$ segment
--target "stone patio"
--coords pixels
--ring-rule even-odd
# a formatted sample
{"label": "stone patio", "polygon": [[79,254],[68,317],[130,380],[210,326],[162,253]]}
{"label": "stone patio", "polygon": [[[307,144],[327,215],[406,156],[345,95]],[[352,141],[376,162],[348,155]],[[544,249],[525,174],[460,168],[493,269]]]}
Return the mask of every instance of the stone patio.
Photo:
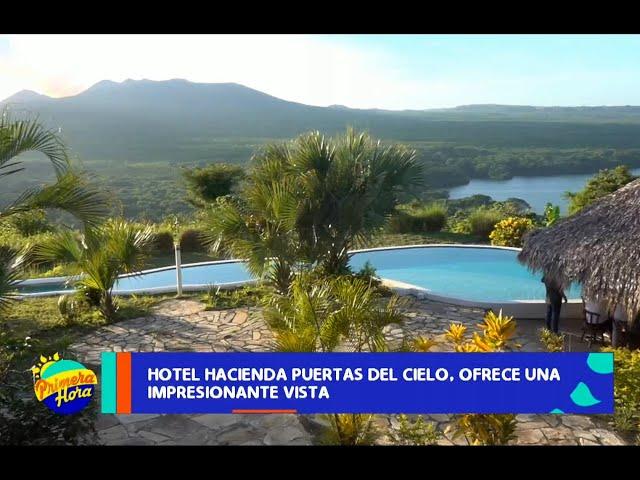
{"label": "stone patio", "polygon": [[[259,309],[243,308],[218,311],[206,311],[203,303],[194,300],[165,300],[147,317],[124,321],[99,329],[83,341],[72,345],[70,349],[85,363],[95,368],[99,367],[100,353],[104,351],[210,351],[217,352],[238,351],[247,352],[273,350],[273,335],[262,319]],[[304,428],[312,423],[294,415],[99,415],[96,424],[100,444],[114,445],[279,445],[309,445],[318,442],[313,428]],[[543,444],[562,445],[621,445],[625,442],[616,434],[608,429],[604,421],[596,417],[565,415],[518,415],[517,440],[513,443],[521,445]],[[424,300],[411,300],[406,307],[407,321],[400,325],[387,327],[386,336],[392,348],[400,345],[403,339],[423,335],[439,339],[451,322],[459,322],[474,327],[482,319],[483,310],[456,306]],[[518,323],[518,335],[515,341],[522,345],[522,351],[543,351],[537,339],[537,331],[542,325],[540,321],[524,320]],[[425,415],[425,419],[435,422],[443,433],[451,419],[449,415]],[[392,416],[379,416],[378,423],[384,428],[396,428],[397,420]],[[464,440],[453,440],[448,432],[438,443],[445,445],[466,444]],[[433,351],[446,349],[438,346]],[[318,420],[311,416],[308,420]]]}

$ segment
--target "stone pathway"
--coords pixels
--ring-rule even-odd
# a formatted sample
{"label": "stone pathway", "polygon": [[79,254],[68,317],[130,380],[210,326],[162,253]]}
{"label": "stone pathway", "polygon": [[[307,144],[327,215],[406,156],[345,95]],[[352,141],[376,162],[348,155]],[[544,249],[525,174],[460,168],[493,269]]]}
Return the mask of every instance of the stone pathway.
{"label": "stone pathway", "polygon": [[[69,347],[86,364],[98,368],[102,351],[268,351],[273,349],[273,335],[262,319],[259,309],[245,308],[217,311],[206,311],[203,303],[192,300],[168,300],[160,304],[149,317],[124,321],[98,329],[91,337]],[[313,417],[304,418],[294,415],[99,415],[96,424],[99,442],[103,444],[124,445],[168,445],[173,444],[196,445],[307,445],[317,442],[312,428],[306,429]],[[625,442],[595,417],[563,415],[518,415],[517,440],[513,443],[521,445],[541,444],[564,445],[621,445]],[[386,336],[391,348],[401,346],[403,339],[425,335],[441,341],[443,331],[453,321],[468,325],[471,332],[481,320],[484,312],[480,309],[461,307],[423,300],[410,300],[406,308],[407,320],[401,325],[387,327]],[[537,339],[537,331],[541,324],[535,320],[518,321],[518,335],[515,341],[521,344],[523,351],[542,351]],[[425,420],[434,422],[443,433],[450,422],[450,415],[425,415]],[[394,416],[379,416],[378,423],[384,428],[396,428],[398,423]],[[445,433],[438,443],[443,445],[466,444],[466,440],[453,440],[450,433]],[[444,351],[446,346],[437,346],[433,351]]]}
{"label": "stone pathway", "polygon": [[[160,304],[149,317],[129,320],[101,328],[83,342],[74,344],[69,348],[85,363],[98,369],[101,351],[207,351],[220,352],[237,351],[246,352],[272,350],[273,335],[256,309],[246,308],[217,311],[206,311],[203,303],[192,300],[168,300]],[[311,445],[312,436],[301,425],[297,416],[287,415],[98,415],[96,427],[100,443],[112,445],[225,445],[229,444],[240,445]]]}
{"label": "stone pathway", "polygon": [[259,309],[247,308],[213,311],[207,311],[203,303],[193,300],[167,300],[155,308],[151,316],[124,321],[100,328],[84,341],[73,345],[72,350],[88,363],[98,365],[101,351],[131,351],[135,352],[172,351],[195,351],[226,352],[235,351],[246,352],[271,350],[273,343],[273,335],[261,317]]}
{"label": "stone pathway", "polygon": [[[484,315],[484,310],[478,308],[457,306],[425,300],[418,300],[411,297],[405,297],[407,304],[403,308],[407,320],[402,325],[388,325],[385,330],[387,342],[391,349],[400,347],[403,341],[422,336],[431,338],[439,343],[430,350],[435,352],[451,350],[444,339],[444,332],[451,323],[460,323],[467,326],[467,336],[477,330],[477,325],[481,322]],[[530,320],[517,321],[516,335],[513,339],[514,343],[521,345],[521,351],[544,351],[537,338],[537,330],[542,325]]]}

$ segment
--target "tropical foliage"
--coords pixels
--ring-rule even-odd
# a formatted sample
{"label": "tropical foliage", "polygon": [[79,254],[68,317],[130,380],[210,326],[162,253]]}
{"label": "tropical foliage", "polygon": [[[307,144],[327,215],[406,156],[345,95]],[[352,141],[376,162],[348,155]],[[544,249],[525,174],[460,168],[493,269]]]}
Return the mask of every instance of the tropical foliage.
{"label": "tropical foliage", "polygon": [[24,257],[18,255],[11,249],[5,246],[0,246],[0,313],[9,306],[10,300],[14,299],[12,292],[15,288],[16,282],[18,281],[20,272],[20,266]]}
{"label": "tropical foliage", "polygon": [[498,222],[489,236],[492,245],[514,247],[521,247],[523,238],[525,234],[534,228],[534,224],[531,219],[519,217],[508,217]]}
{"label": "tropical foliage", "polygon": [[[501,310],[497,316],[493,311],[489,311],[479,325],[479,332],[474,332],[470,339],[467,335],[467,327],[459,323],[451,323],[445,334],[445,340],[452,345],[456,352],[490,352],[511,350],[519,345],[511,343],[516,331],[516,324],[512,317],[503,315]],[[515,430],[516,422],[515,415],[509,414],[467,414],[454,416],[453,422],[446,430],[453,432],[453,439],[464,437],[470,445],[505,445],[515,438]],[[427,351],[436,342],[428,342],[431,343],[419,351]]]}
{"label": "tropical foliage", "polygon": [[502,220],[505,216],[504,214],[497,210],[492,208],[486,208],[480,207],[471,213],[468,217],[469,231],[473,234],[486,240],[494,229],[496,224]]}
{"label": "tropical foliage", "polygon": [[375,417],[370,414],[335,414],[333,415],[324,415],[324,417],[329,424],[329,428],[325,430],[322,441],[326,444],[335,445],[353,446],[362,445],[372,445],[380,436],[380,432],[375,423]]}
{"label": "tropical foliage", "polygon": [[147,251],[152,241],[152,230],[148,227],[141,229],[122,220],[109,221],[98,227],[87,229],[84,234],[78,235],[70,231],[63,231],[34,246],[32,252],[34,261],[57,262],[70,265],[76,275],[74,281],[75,287],[84,294],[89,303],[97,307],[105,319],[112,320],[117,310],[117,305],[112,295],[112,289],[119,275],[137,272],[142,268]]}
{"label": "tropical foliage", "polygon": [[632,175],[627,166],[620,165],[612,169],[606,169],[602,170],[588,181],[585,187],[580,192],[567,192],[565,194],[569,201],[569,206],[568,208],[569,214],[573,214],[600,198],[617,190],[636,178]]}
{"label": "tropical foliage", "polygon": [[72,170],[64,143],[56,132],[47,129],[36,119],[28,119],[14,120],[6,109],[0,117],[0,179],[7,183],[14,174],[25,170],[24,162],[18,157],[27,152],[39,152],[48,158],[57,176],[57,182],[38,188],[33,188],[25,191],[0,211],[0,219],[20,213],[46,208],[53,208],[66,211],[88,224],[95,224],[106,214],[105,205],[106,199],[101,192]]}
{"label": "tropical foliage", "polygon": [[389,220],[389,231],[393,233],[420,233],[424,232],[428,233],[441,231],[445,227],[447,219],[447,207],[442,203],[436,203],[422,204],[418,202],[397,207],[397,211],[393,214]]}
{"label": "tropical foliage", "polygon": [[390,431],[388,437],[391,442],[396,445],[414,445],[423,446],[436,444],[442,434],[436,427],[434,423],[425,421],[422,415],[418,415],[412,422],[407,415],[402,414],[397,416],[398,423],[397,428]]}
{"label": "tropical foliage", "polygon": [[355,242],[366,237],[386,222],[387,217],[410,189],[422,183],[422,171],[415,157],[415,152],[400,145],[383,146],[366,134],[348,130],[346,134],[335,138],[328,138],[318,132],[301,135],[291,143],[269,145],[256,155],[238,196],[220,202],[212,209],[209,221],[211,242],[223,242],[236,257],[247,259],[249,268],[256,276],[267,275],[281,291],[286,291],[294,273],[309,267],[318,266],[329,275],[343,273],[347,270],[348,252]]}
{"label": "tropical foliage", "polygon": [[213,202],[219,197],[229,195],[246,174],[242,166],[222,163],[216,163],[202,167],[184,168],[182,174],[187,186],[187,201],[192,205],[196,207],[201,208]]}
{"label": "tropical foliage", "polygon": [[540,341],[545,347],[548,352],[562,352],[564,348],[564,335],[556,333],[546,328],[542,328],[539,332],[539,337]]}
{"label": "tropical foliage", "polygon": [[558,205],[554,205],[550,203],[546,203],[543,215],[543,222],[545,227],[549,227],[555,224],[561,217],[560,208]]}
{"label": "tropical foliage", "polygon": [[275,294],[267,300],[264,312],[265,319],[274,330],[276,335],[277,346],[280,351],[313,351],[332,352],[341,344],[351,351],[386,351],[386,345],[382,331],[385,326],[394,323],[398,323],[404,318],[398,307],[398,298],[394,296],[385,302],[376,288],[362,278],[344,276],[331,279],[318,279],[308,274],[301,274],[292,282],[289,294]]}
{"label": "tropical foliage", "polygon": [[[96,225],[106,214],[106,199],[99,189],[92,185],[83,177],[72,170],[64,143],[56,132],[47,129],[36,119],[24,119],[14,120],[6,109],[0,115],[0,190],[4,189],[3,184],[8,184],[12,177],[25,169],[21,155],[28,152],[36,152],[45,156],[51,164],[56,174],[56,181],[44,186],[27,189],[0,209],[0,221],[7,221],[19,215],[28,219],[28,213],[39,212],[44,209],[56,209],[68,212],[87,225]],[[17,264],[14,255],[9,255],[5,250],[0,259],[0,305],[7,302],[9,292],[15,285]]]}
{"label": "tropical foliage", "polygon": [[514,415],[510,414],[469,414],[456,416],[452,427],[454,439],[465,437],[470,445],[506,445],[516,438],[515,431],[517,422]]}
{"label": "tropical foliage", "polygon": [[617,429],[624,431],[640,432],[640,350],[631,350],[623,348],[606,348],[602,350],[608,352],[613,352],[614,356],[614,394],[615,406],[614,421]]}

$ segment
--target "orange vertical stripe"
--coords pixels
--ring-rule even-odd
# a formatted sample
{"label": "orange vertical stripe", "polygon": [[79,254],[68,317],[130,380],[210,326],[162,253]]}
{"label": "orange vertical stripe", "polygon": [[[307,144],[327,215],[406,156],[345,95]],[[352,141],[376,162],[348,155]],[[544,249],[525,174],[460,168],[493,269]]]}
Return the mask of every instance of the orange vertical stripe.
{"label": "orange vertical stripe", "polygon": [[116,389],[117,395],[117,406],[116,410],[118,414],[131,414],[131,352],[117,352],[117,385]]}

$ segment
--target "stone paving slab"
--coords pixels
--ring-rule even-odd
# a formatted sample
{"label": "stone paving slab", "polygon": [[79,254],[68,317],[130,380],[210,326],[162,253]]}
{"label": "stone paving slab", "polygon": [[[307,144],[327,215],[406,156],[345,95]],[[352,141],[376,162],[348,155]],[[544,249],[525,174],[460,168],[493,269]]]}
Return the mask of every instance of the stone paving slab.
{"label": "stone paving slab", "polygon": [[[162,301],[149,316],[125,321],[98,329],[82,341],[74,344],[69,348],[86,364],[98,367],[101,351],[211,351],[216,352],[239,351],[273,351],[274,338],[257,308],[247,308],[207,311],[203,303],[188,299]],[[99,443],[117,445],[307,445],[318,442],[317,435],[304,425],[319,424],[315,416],[307,416],[308,422],[296,415],[99,415],[96,421]],[[602,421],[598,422],[592,417],[572,415],[518,415],[515,445],[621,445],[625,442]],[[405,312],[408,319],[400,325],[386,327],[385,336],[391,348],[400,346],[404,340],[422,335],[440,339],[451,322],[463,323],[473,330],[483,317],[483,309],[456,306],[425,300],[409,299]],[[537,339],[537,331],[542,325],[542,321],[524,320],[518,323],[518,335],[514,340],[522,345],[522,351],[543,351]],[[442,445],[467,445],[466,439],[453,439],[450,432],[444,433],[451,420],[451,415],[425,415],[425,420],[435,423],[443,435],[438,443]],[[399,425],[393,416],[379,416],[378,422],[383,428],[394,429]],[[448,347],[442,346],[433,351],[444,351]]]}

